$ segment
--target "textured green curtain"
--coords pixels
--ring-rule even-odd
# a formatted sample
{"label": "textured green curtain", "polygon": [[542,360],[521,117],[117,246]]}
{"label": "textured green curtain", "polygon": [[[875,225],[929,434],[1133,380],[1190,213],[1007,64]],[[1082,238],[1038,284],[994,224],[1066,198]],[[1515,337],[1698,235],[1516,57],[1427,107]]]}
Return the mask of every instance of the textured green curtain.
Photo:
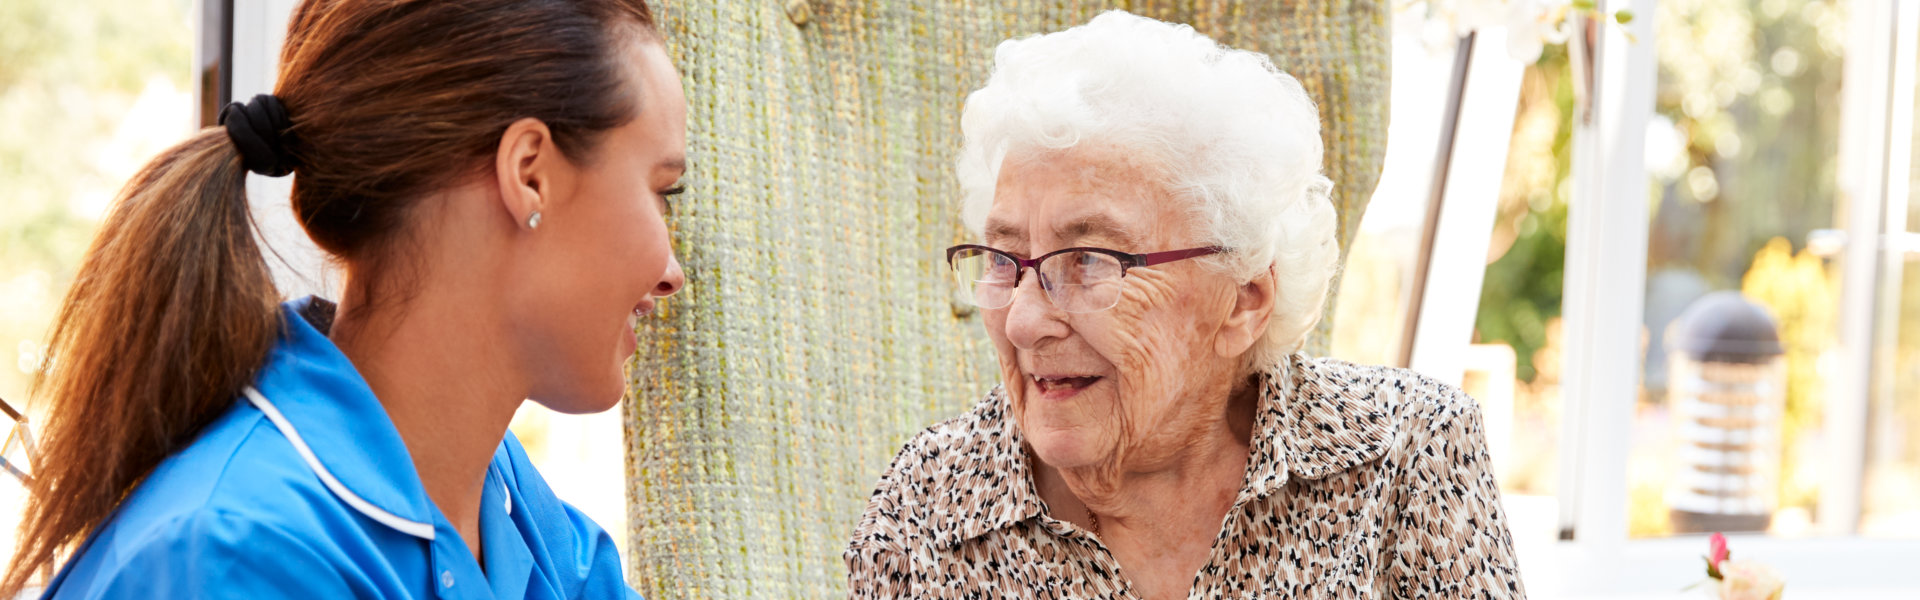
{"label": "textured green curtain", "polygon": [[827,598],[845,595],[841,551],[878,475],[907,436],[964,410],[993,384],[993,357],[977,318],[955,296],[940,267],[943,247],[967,239],[956,217],[958,190],[950,169],[959,144],[958,116],[966,94],[985,81],[994,46],[1004,39],[1070,28],[1111,7],[1187,24],[1233,47],[1262,51],[1301,81],[1320,107],[1345,247],[1375,183],[1385,141],[1390,1],[1204,2],[689,0],[657,3],[666,44],[683,73],[689,104],[690,193],[670,218],[690,286],[646,323],[626,405],[630,580],[649,598]]}

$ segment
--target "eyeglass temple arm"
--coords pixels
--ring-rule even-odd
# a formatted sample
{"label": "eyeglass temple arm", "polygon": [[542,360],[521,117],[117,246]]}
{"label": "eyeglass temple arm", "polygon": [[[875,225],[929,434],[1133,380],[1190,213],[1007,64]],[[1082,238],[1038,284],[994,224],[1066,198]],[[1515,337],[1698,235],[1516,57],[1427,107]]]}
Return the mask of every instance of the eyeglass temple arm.
{"label": "eyeglass temple arm", "polygon": [[1149,266],[1226,252],[1224,248],[1216,247],[1204,247],[1181,250],[1168,251],[1133,255],[1140,260],[1141,266]]}
{"label": "eyeglass temple arm", "polygon": [[0,399],[0,412],[4,412],[9,417],[16,421],[24,421],[25,417],[1,397]]}

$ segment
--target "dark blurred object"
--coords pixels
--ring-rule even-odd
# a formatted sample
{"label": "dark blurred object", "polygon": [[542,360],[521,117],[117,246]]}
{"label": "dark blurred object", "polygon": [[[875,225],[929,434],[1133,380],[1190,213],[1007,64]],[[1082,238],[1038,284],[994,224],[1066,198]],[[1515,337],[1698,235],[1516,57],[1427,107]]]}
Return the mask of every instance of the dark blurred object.
{"label": "dark blurred object", "polygon": [[1784,351],[1775,321],[1764,308],[1737,292],[1723,291],[1705,295],[1688,306],[1669,329],[1665,344],[1669,359],[1669,392],[1682,443],[1679,458],[1682,469],[1667,495],[1675,532],[1765,531],[1777,502],[1780,420],[1784,405]]}

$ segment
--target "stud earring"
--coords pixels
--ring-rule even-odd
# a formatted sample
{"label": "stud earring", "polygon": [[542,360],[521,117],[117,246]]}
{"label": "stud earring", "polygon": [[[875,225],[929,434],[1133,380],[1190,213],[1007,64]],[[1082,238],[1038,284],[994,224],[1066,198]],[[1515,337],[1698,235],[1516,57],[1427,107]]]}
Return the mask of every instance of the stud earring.
{"label": "stud earring", "polygon": [[537,229],[541,221],[541,214],[539,211],[535,211],[528,217],[527,226],[531,229]]}

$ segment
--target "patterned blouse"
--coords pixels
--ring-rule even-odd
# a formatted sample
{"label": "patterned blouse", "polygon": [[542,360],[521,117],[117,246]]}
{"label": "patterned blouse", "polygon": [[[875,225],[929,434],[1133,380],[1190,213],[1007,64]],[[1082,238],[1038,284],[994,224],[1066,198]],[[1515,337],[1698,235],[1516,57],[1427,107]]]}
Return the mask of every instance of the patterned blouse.
{"label": "patterned blouse", "polygon": [[[1262,391],[1244,484],[1224,520],[1208,562],[1193,580],[1188,598],[1524,598],[1475,401],[1458,390],[1409,371],[1294,355],[1260,374]],[[1122,569],[1100,540],[1085,529],[1051,516],[1032,483],[1017,422],[1008,415],[1008,399],[998,387],[968,413],[933,426],[910,440],[883,474],[845,554],[852,598],[999,598],[1137,599]]]}

